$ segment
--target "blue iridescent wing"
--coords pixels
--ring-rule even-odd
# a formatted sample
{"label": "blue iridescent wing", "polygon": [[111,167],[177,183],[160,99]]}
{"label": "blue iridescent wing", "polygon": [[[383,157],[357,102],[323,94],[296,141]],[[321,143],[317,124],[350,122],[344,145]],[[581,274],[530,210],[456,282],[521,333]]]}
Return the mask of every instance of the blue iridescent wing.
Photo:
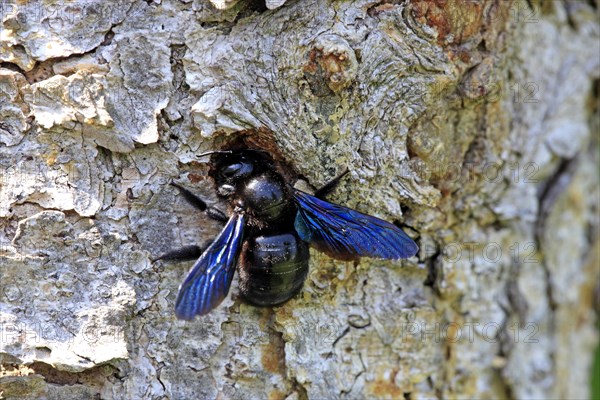
{"label": "blue iridescent wing", "polygon": [[179,289],[176,301],[175,310],[177,318],[190,321],[194,316],[206,314],[219,305],[226,296],[229,290],[234,274],[237,260],[240,253],[245,223],[245,217],[235,213],[229,220],[219,235],[194,264]]}
{"label": "blue iridescent wing", "polygon": [[417,244],[399,228],[391,223],[385,221],[342,206],[336,205],[296,190],[294,194],[298,209],[295,221],[295,228],[302,240],[310,243],[319,250],[339,259],[354,259],[360,257],[367,257],[389,259],[407,258],[415,255],[418,250]]}

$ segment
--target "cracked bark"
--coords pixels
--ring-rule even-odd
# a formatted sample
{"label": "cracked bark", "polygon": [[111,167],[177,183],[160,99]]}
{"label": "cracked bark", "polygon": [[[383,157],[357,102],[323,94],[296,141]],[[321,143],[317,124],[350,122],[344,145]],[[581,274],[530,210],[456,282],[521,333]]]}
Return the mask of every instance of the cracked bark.
{"label": "cracked bark", "polygon": [[[600,249],[598,242],[598,103],[600,88],[597,6],[592,2],[488,1],[272,2],[234,1],[129,1],[112,4],[100,1],[50,2],[0,3],[0,310],[0,394],[7,398],[274,398],[589,398],[589,363],[597,337],[594,308]],[[219,207],[205,164],[195,155],[239,138],[273,152],[286,167],[286,174],[317,188],[347,168],[351,171],[332,195],[333,201],[400,223],[421,245],[419,257],[401,262],[339,262],[312,251],[310,273],[302,293],[282,306],[266,309],[251,307],[240,300],[235,280],[229,298],[211,314],[190,323],[174,320],[173,306],[176,290],[189,265],[151,263],[154,257],[175,245],[208,244],[222,228],[187,206],[167,184],[175,179]]]}

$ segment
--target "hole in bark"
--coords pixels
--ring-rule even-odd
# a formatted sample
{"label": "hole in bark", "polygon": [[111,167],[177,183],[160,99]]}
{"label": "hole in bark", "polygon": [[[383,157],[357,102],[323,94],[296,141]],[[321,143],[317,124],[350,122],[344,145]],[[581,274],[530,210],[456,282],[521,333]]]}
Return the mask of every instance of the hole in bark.
{"label": "hole in bark", "polygon": [[266,2],[263,0],[250,0],[248,4],[248,10],[260,13],[262,13],[269,10],[266,6]]}

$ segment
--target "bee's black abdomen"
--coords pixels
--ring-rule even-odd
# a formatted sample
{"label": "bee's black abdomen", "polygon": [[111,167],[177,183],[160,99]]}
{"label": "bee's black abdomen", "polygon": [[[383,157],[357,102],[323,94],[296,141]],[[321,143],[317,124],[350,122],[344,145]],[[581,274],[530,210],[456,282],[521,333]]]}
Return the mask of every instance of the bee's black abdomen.
{"label": "bee's black abdomen", "polygon": [[251,303],[262,306],[269,306],[281,303],[292,297],[301,289],[308,272],[308,245],[301,240],[295,232],[291,232],[277,235],[261,236],[249,238],[244,250],[239,270],[240,276],[240,292]]}

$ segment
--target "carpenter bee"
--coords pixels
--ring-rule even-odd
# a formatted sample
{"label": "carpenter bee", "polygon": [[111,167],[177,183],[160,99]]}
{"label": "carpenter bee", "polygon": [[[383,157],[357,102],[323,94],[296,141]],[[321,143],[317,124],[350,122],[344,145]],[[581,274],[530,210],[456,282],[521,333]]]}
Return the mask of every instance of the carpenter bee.
{"label": "carpenter bee", "polygon": [[337,177],[311,195],[292,187],[276,169],[274,159],[265,151],[252,149],[209,152],[202,155],[211,155],[209,175],[215,181],[217,195],[228,202],[229,216],[207,204],[188,190],[174,183],[186,200],[209,217],[225,224],[223,230],[205,250],[195,245],[168,252],[157,259],[172,260],[197,259],[179,289],[175,306],[177,319],[190,320],[197,315],[205,315],[221,303],[228,293],[237,266],[241,295],[250,303],[261,306],[272,306],[286,301],[300,291],[308,272],[309,244],[337,259],[349,260],[364,257],[395,259],[411,257],[418,251],[417,244],[395,225],[348,208],[325,201],[324,197],[333,190],[344,174]]}

